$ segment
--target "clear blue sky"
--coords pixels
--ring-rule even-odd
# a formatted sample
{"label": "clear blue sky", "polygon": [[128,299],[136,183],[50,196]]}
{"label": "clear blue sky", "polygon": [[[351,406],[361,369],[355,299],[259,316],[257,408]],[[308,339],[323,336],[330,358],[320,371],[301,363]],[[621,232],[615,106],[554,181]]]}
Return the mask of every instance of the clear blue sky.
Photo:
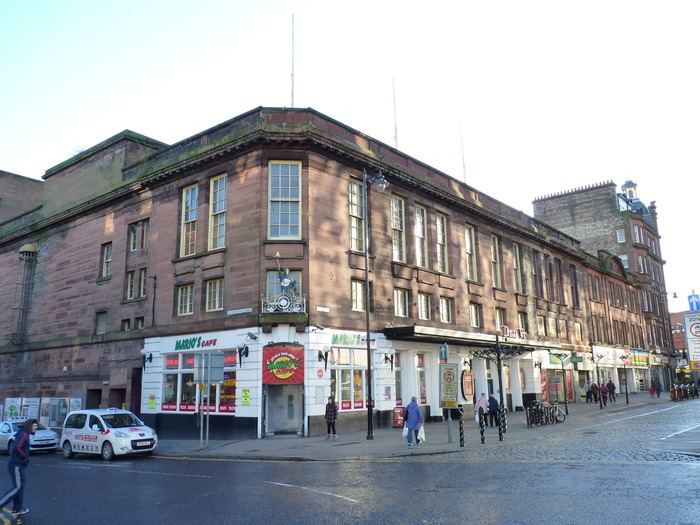
{"label": "clear blue sky", "polygon": [[680,299],[670,301],[671,311],[685,310],[691,289],[700,293],[698,228],[700,77],[697,58],[700,42],[700,1],[451,1],[435,2],[360,0],[350,3],[308,0],[94,1],[0,0],[0,169],[35,178],[72,155],[127,128],[171,144],[258,106],[292,106],[292,14],[294,18],[294,107],[311,107],[393,146],[396,141],[401,150],[457,178],[531,215],[534,197],[610,180],[619,185],[634,179],[644,203],[657,202],[667,285]]}

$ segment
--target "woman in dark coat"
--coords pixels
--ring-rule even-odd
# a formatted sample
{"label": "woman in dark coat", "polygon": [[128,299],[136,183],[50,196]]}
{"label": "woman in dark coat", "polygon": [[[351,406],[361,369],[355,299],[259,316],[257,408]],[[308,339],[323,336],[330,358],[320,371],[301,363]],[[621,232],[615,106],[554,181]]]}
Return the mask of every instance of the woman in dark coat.
{"label": "woman in dark coat", "polygon": [[325,420],[327,424],[327,436],[326,440],[330,440],[332,436],[333,441],[336,441],[337,437],[335,424],[338,418],[338,407],[334,400],[332,396],[328,398],[328,402],[326,406],[325,415]]}

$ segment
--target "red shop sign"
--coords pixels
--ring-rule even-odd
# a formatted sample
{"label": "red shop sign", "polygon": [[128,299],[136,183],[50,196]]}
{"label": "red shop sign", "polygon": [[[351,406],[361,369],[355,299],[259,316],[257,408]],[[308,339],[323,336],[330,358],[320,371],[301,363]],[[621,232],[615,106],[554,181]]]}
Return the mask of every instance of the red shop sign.
{"label": "red shop sign", "polygon": [[279,344],[274,346],[267,346],[263,348],[263,384],[304,384],[304,347],[300,345],[283,345]]}

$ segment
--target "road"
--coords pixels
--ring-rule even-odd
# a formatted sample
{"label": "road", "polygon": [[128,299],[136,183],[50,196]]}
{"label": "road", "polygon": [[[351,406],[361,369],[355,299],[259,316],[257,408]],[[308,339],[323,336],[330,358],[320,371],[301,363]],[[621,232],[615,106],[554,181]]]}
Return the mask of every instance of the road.
{"label": "road", "polygon": [[87,455],[67,461],[59,454],[32,456],[25,504],[32,510],[20,520],[12,520],[3,512],[6,523],[39,524],[255,524],[484,524],[634,524],[695,525],[700,515],[700,458],[664,451],[665,439],[700,426],[698,403],[692,402],[663,406],[635,413],[610,414],[603,420],[538,439],[464,450],[447,454],[395,458],[382,460],[294,461],[257,461],[150,457],[120,458],[110,463]]}

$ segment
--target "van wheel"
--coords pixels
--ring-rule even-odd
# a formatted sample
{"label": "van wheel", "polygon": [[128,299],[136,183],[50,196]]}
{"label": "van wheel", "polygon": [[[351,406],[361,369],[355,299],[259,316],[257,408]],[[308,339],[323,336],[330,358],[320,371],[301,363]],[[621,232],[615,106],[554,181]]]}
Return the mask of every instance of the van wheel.
{"label": "van wheel", "polygon": [[110,461],[112,460],[114,456],[114,452],[112,444],[110,442],[106,441],[103,445],[102,450],[102,459],[106,461]]}
{"label": "van wheel", "polygon": [[65,459],[69,459],[73,457],[74,453],[73,452],[72,447],[69,441],[65,441],[62,447],[63,455]]}

